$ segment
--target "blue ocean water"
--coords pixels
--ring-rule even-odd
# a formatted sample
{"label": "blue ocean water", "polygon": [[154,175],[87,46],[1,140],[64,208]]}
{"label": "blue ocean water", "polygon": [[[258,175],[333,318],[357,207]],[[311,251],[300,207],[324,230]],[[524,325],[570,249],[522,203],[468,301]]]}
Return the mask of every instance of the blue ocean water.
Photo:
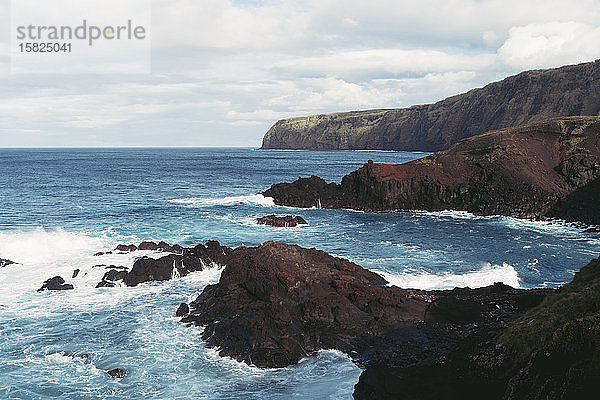
{"label": "blue ocean water", "polygon": [[[600,237],[566,223],[530,221],[503,217],[477,217],[461,211],[366,213],[344,210],[300,209],[279,207],[257,193],[276,183],[314,174],[335,181],[368,161],[399,163],[422,157],[424,153],[376,152],[259,151],[239,149],[0,149],[0,256],[21,263],[0,269],[0,398],[29,399],[61,398],[66,399],[190,399],[349,399],[360,372],[341,352],[325,351],[292,367],[276,370],[262,370],[222,358],[202,344],[199,328],[186,328],[173,316],[179,302],[193,300],[207,284],[218,281],[220,269],[212,269],[164,283],[145,284],[135,288],[95,288],[105,269],[97,264],[130,266],[141,252],[93,257],[94,252],[113,249],[117,243],[137,243],[143,240],[163,240],[188,246],[214,239],[229,246],[256,245],[271,239],[325,250],[383,274],[394,285],[430,289],[463,286],[477,287],[501,281],[516,287],[555,287],[570,280],[575,271],[599,254]],[[302,215],[310,226],[288,229],[255,225],[255,218],[272,213]],[[75,285],[75,290],[61,293],[35,292],[45,279],[59,274]],[[117,367],[125,368],[129,375],[117,381],[103,371]],[[74,269],[82,270],[76,278],[70,278]],[[86,353],[88,358],[71,356]]]}

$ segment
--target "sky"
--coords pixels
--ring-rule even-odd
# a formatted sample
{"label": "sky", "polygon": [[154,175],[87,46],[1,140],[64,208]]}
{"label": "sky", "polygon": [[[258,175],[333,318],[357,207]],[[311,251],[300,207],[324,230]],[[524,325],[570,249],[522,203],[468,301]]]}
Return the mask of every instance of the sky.
{"label": "sky", "polygon": [[[528,69],[548,68],[600,59],[600,0],[287,0],[241,1],[219,0],[152,0],[151,52],[151,73],[90,75],[72,74],[10,74],[9,46],[11,31],[9,1],[0,1],[0,147],[121,146],[228,146],[259,147],[264,134],[278,119],[319,113],[378,108],[395,108],[438,101]],[[64,13],[59,0],[51,3]]]}

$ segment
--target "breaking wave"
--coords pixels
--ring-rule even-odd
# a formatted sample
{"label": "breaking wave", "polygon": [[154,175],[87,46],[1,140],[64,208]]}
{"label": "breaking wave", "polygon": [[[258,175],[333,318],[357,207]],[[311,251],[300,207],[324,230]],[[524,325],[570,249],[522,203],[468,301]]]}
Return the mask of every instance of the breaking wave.
{"label": "breaking wave", "polygon": [[520,288],[520,280],[516,271],[513,266],[504,263],[501,265],[496,265],[486,264],[483,268],[462,274],[454,274],[450,273],[438,274],[422,271],[417,271],[411,270],[401,273],[391,273],[379,270],[373,270],[382,275],[390,284],[403,288],[408,288],[429,290],[452,289],[456,287],[465,287],[476,288],[491,285],[498,281],[515,288]]}
{"label": "breaking wave", "polygon": [[194,197],[177,199],[167,200],[171,203],[178,204],[190,207],[205,207],[216,206],[253,205],[268,207],[273,207],[275,204],[272,198],[263,196],[262,194],[252,194],[254,195],[231,196],[219,198],[210,198]]}

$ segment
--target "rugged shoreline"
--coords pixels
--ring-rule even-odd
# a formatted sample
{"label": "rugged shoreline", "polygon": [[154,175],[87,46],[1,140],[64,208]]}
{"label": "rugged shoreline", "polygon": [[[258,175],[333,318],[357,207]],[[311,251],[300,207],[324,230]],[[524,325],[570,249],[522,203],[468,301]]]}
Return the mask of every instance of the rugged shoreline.
{"label": "rugged shoreline", "polygon": [[596,377],[600,369],[600,259],[595,259],[576,273],[573,281],[558,289],[516,289],[500,283],[476,289],[431,290],[405,289],[390,285],[383,277],[345,259],[332,256],[323,251],[277,242],[266,242],[259,246],[230,248],[211,241],[193,247],[147,242],[137,245],[119,245],[115,251],[155,250],[169,253],[159,258],[140,257],[131,268],[111,267],[102,280],[111,283],[121,279],[126,286],[172,279],[214,265],[224,266],[218,283],[207,286],[191,304],[182,303],[173,313],[184,323],[203,327],[202,339],[222,355],[260,367],[286,367],[323,349],[337,349],[349,355],[356,364],[364,368],[353,394],[356,399],[432,398],[499,399],[593,398],[600,385]]}
{"label": "rugged shoreline", "polygon": [[600,224],[600,210],[595,206],[599,197],[597,187],[600,180],[600,117],[569,117],[550,120],[530,125],[490,132],[461,141],[447,149],[418,160],[398,165],[369,162],[359,169],[345,176],[340,184],[328,183],[316,176],[301,178],[292,183],[275,184],[261,194],[273,198],[277,205],[300,207],[344,208],[366,211],[422,210],[437,211],[449,209],[471,212],[478,215],[503,215],[521,218],[542,218],[549,217],[580,221],[589,224]]}

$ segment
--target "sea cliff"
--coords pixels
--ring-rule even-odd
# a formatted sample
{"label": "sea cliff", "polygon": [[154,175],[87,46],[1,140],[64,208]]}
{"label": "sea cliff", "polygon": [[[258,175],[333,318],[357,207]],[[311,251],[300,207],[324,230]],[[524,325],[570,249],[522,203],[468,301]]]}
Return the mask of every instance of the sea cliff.
{"label": "sea cliff", "polygon": [[420,151],[438,151],[462,139],[489,131],[527,124],[555,117],[582,115],[600,115],[600,61],[552,69],[527,71],[433,104],[413,106],[409,108],[359,111],[318,115],[280,120],[264,135],[261,149],[355,150],[364,149]]}
{"label": "sea cliff", "polygon": [[301,207],[346,208],[367,211],[423,210],[436,211],[447,209],[462,210],[481,215],[503,215],[532,218],[555,217],[597,224],[600,212],[596,206],[598,180],[600,176],[600,117],[569,117],[549,120],[533,124],[491,132],[465,139],[444,150],[413,162],[392,165],[369,162],[359,169],[343,177],[341,184],[327,183],[319,177],[301,178],[292,183],[276,184],[262,194],[273,198],[277,205]]}

